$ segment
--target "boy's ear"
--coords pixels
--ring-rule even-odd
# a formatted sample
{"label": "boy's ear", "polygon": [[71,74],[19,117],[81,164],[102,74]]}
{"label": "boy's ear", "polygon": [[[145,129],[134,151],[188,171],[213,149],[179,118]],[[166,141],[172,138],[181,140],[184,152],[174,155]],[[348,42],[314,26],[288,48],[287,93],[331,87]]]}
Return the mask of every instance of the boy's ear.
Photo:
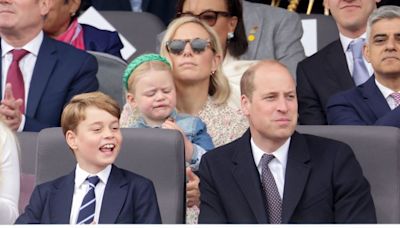
{"label": "boy's ear", "polygon": [[137,104],[135,98],[133,94],[129,92],[127,92],[126,97],[127,102],[129,103],[132,108],[136,108]]}
{"label": "boy's ear", "polygon": [[70,130],[68,130],[65,135],[66,141],[68,145],[71,149],[75,151],[76,149],[77,151],[78,147],[76,141],[76,136],[75,132],[74,132]]}

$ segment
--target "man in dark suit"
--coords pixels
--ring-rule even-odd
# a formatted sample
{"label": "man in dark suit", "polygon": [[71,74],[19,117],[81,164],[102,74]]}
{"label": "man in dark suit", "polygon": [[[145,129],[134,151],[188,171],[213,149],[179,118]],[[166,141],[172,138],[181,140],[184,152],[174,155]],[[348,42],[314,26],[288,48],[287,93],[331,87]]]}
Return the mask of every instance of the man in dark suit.
{"label": "man in dark suit", "polygon": [[249,120],[250,129],[240,138],[233,142],[209,152],[203,156],[199,169],[201,198],[199,222],[204,223],[375,223],[376,219],[374,206],[370,191],[369,184],[363,176],[361,168],[349,146],[340,142],[315,136],[300,134],[294,131],[297,123],[297,104],[295,84],[287,69],[278,62],[265,61],[250,67],[244,74],[241,80],[241,100],[242,110]]}
{"label": "man in dark suit", "polygon": [[372,13],[368,21],[367,35],[368,41],[365,47],[364,52],[366,58],[372,64],[375,74],[365,83],[353,89],[333,95],[327,104],[327,114],[328,124],[349,125],[380,125],[400,127],[400,110],[399,106],[400,102],[400,43],[399,39],[400,33],[400,7],[396,6],[383,6]]}
{"label": "man in dark suit", "polygon": [[[0,3],[0,30],[2,59],[0,66],[2,70],[0,88],[2,97],[0,109],[0,116],[12,129],[20,131],[38,131],[47,127],[59,126],[62,108],[75,94],[98,90],[98,82],[96,78],[97,68],[97,63],[94,57],[69,45],[48,38],[42,31],[45,16],[49,10],[50,0],[14,0]],[[13,62],[14,54],[18,51],[26,52],[19,62]]]}
{"label": "man in dark suit", "polygon": [[[324,0],[325,5],[330,11],[335,20],[340,34],[340,38],[325,47],[313,55],[300,62],[297,67],[297,89],[299,105],[299,124],[307,124],[320,125],[327,124],[325,107],[329,97],[337,93],[354,87],[357,85],[354,81],[353,75],[354,69],[354,57],[350,49],[351,43],[366,38],[366,25],[368,17],[372,11],[376,8],[376,3],[380,0],[348,1]],[[364,82],[373,72],[372,68],[364,59],[363,62],[367,69]]]}
{"label": "man in dark suit", "polygon": [[108,96],[100,92],[94,92],[76,95],[65,108],[62,115],[62,127],[68,145],[72,151],[77,161],[76,169],[67,175],[40,185],[36,187],[32,194],[29,204],[22,215],[17,219],[16,224],[30,224],[34,223],[47,224],[92,224],[137,223],[162,223],[154,187],[151,181],[137,174],[116,167],[113,163],[118,155],[122,141],[122,137],[119,125],[120,110],[118,104]]}

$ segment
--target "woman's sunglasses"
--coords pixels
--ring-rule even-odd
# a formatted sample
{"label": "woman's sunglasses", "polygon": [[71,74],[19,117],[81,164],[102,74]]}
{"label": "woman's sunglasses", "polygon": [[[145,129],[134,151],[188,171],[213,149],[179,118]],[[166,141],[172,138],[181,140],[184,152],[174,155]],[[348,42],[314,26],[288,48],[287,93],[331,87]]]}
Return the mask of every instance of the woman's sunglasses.
{"label": "woman's sunglasses", "polygon": [[203,39],[199,38],[195,38],[190,40],[191,39],[182,40],[178,39],[167,41],[166,46],[168,52],[175,55],[181,55],[183,52],[187,43],[190,43],[190,46],[193,52],[197,54],[204,52],[207,47],[210,46],[210,41]]}
{"label": "woman's sunglasses", "polygon": [[208,10],[196,15],[190,12],[182,13],[184,12],[179,12],[177,13],[177,17],[186,16],[192,16],[197,18],[207,23],[211,27],[215,25],[218,18],[218,16],[229,17],[230,17],[230,13],[227,12],[217,11]]}

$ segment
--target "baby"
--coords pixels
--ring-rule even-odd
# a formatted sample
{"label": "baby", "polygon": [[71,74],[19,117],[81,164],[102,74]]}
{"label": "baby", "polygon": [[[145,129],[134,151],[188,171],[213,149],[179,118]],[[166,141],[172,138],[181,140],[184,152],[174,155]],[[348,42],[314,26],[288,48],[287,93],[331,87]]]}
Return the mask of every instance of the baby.
{"label": "baby", "polygon": [[185,147],[185,160],[193,170],[197,170],[202,155],[207,151],[214,148],[211,138],[207,132],[205,123],[199,118],[185,114],[177,113],[175,108],[176,104],[176,93],[170,64],[165,58],[157,54],[144,54],[133,60],[128,66],[124,73],[123,82],[127,92],[126,98],[132,109],[137,109],[140,114],[139,118],[132,124],[127,127],[138,128],[159,128],[174,129],[179,131],[184,135]]}

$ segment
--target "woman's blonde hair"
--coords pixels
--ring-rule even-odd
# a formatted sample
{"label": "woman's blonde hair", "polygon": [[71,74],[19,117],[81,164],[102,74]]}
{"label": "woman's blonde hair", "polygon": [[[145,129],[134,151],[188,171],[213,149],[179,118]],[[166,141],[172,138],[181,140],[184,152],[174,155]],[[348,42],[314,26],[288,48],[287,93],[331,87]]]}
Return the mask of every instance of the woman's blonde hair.
{"label": "woman's blonde hair", "polygon": [[[170,41],[176,32],[176,30],[185,24],[190,23],[198,24],[206,30],[210,37],[210,43],[215,55],[217,54],[223,57],[223,52],[218,36],[214,30],[209,26],[197,18],[189,16],[185,16],[176,19],[171,22],[167,29],[161,44],[160,51],[160,55],[170,59],[166,44],[169,40]],[[215,103],[220,104],[226,103],[230,95],[230,87],[228,81],[221,68],[221,63],[219,65],[214,73],[210,72],[211,78],[211,84],[210,82],[208,93],[214,101]]]}

